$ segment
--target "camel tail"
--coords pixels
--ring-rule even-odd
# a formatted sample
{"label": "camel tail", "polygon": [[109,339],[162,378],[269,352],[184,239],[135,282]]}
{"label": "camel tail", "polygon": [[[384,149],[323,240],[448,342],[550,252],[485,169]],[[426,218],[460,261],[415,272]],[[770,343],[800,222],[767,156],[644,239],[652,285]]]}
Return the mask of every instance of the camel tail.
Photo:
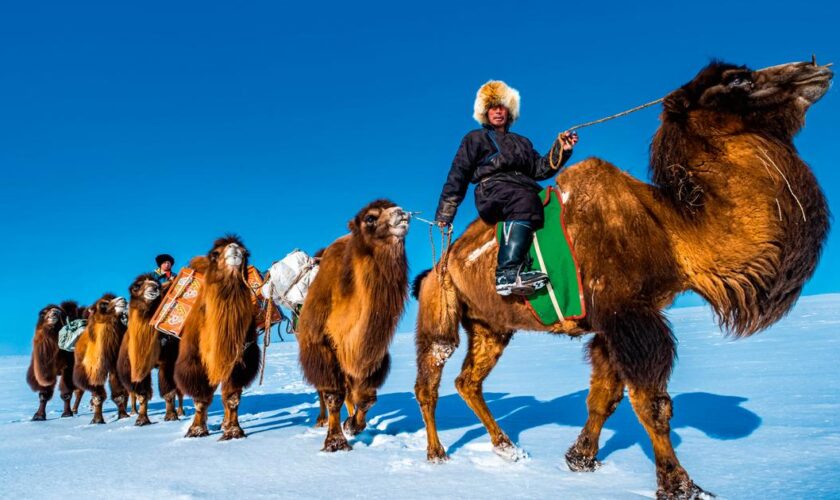
{"label": "camel tail", "polygon": [[447,358],[459,344],[459,327],[461,316],[461,312],[456,291],[449,274],[439,275],[437,270],[430,270],[418,275],[412,288],[419,302],[419,308],[417,316],[416,340],[418,359],[427,354],[431,350],[445,350]]}

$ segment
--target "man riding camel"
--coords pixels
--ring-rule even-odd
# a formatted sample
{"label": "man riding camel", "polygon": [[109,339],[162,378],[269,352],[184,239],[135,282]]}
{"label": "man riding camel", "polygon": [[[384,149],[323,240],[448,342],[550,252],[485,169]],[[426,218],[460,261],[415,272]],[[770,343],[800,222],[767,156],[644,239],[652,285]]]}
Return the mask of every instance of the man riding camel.
{"label": "man riding camel", "polygon": [[509,131],[510,126],[519,117],[520,93],[503,82],[490,80],[478,90],[474,106],[474,117],[483,127],[469,132],[463,139],[453,161],[441,194],[435,218],[440,226],[450,226],[470,183],[476,184],[475,201],[480,217],[489,224],[504,222],[502,241],[499,248],[496,275],[496,290],[501,295],[529,295],[547,284],[548,276],[538,271],[527,271],[529,252],[534,232],[543,226],[544,218],[542,201],[538,194],[543,189],[536,181],[548,179],[568,160],[578,139],[575,133],[563,133],[558,137],[559,145],[551,150],[557,152],[552,160],[557,169],[551,167],[550,154],[541,157],[527,138]]}

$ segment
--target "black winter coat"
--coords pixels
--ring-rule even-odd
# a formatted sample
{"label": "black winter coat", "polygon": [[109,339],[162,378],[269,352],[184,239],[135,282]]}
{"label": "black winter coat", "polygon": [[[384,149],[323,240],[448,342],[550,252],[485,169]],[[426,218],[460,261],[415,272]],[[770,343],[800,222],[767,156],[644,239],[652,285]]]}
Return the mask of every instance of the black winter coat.
{"label": "black winter coat", "polygon": [[[508,184],[538,192],[543,188],[535,181],[547,179],[559,171],[550,167],[548,154],[543,157],[534,149],[532,143],[527,138],[509,131],[500,137],[490,126],[469,132],[462,140],[461,144],[454,158],[445,184],[442,191],[434,220],[451,223],[454,219],[458,207],[465,196],[468,185],[480,183],[489,188],[499,184]],[[555,148],[554,164],[564,165],[571,155],[571,151],[565,151],[558,143]]]}

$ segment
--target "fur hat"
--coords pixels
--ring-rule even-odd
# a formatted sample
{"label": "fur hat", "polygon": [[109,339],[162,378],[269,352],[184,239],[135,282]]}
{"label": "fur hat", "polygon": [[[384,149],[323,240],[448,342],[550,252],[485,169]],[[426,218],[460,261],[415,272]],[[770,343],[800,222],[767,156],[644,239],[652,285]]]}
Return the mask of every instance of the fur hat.
{"label": "fur hat", "polygon": [[156,256],[155,261],[158,266],[161,266],[163,262],[170,262],[173,266],[174,264],[174,259],[171,255],[167,254],[161,254]]}
{"label": "fur hat", "polygon": [[490,108],[501,105],[507,108],[509,113],[511,123],[518,119],[520,110],[520,93],[515,89],[508,86],[505,82],[498,80],[490,80],[479,88],[475,100],[473,118],[482,125],[489,125],[486,114]]}

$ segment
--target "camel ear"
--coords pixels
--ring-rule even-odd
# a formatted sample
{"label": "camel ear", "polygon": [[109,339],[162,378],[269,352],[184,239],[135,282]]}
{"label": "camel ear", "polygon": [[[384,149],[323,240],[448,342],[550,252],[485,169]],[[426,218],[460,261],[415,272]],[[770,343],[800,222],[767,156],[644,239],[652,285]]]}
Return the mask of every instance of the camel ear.
{"label": "camel ear", "polygon": [[209,267],[209,259],[205,256],[197,256],[190,261],[188,266],[198,272],[202,272],[202,273],[206,272]]}
{"label": "camel ear", "polygon": [[359,224],[356,218],[352,219],[348,222],[348,228],[351,232],[353,235],[358,234],[359,230]]}
{"label": "camel ear", "polygon": [[686,91],[682,89],[677,89],[666,96],[663,101],[663,107],[665,111],[672,115],[681,115],[686,113],[691,104],[689,97]]}

